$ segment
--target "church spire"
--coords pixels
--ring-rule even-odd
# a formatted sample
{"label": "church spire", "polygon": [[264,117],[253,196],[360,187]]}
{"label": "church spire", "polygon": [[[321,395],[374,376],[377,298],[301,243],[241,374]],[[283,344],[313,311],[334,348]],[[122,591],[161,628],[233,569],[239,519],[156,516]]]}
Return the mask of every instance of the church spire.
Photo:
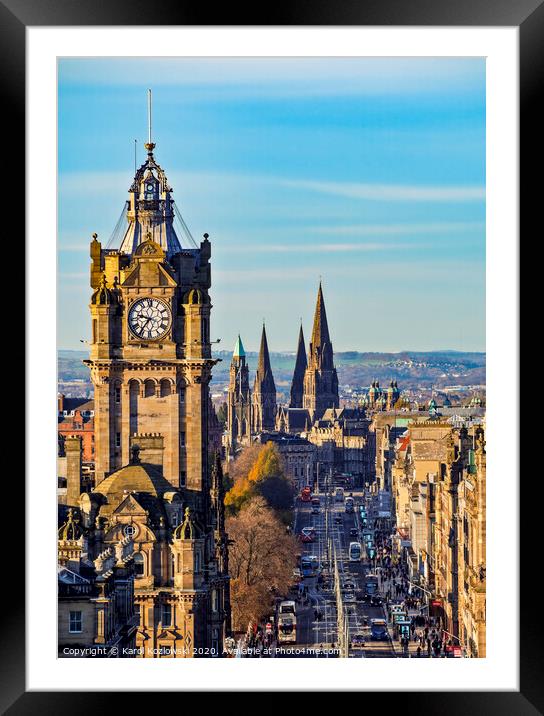
{"label": "church spire", "polygon": [[290,397],[290,403],[289,407],[294,408],[302,408],[304,384],[304,376],[307,365],[307,359],[302,325],[301,323],[299,334],[298,344],[294,372],[291,386]]}
{"label": "church spire", "polygon": [[330,338],[325,307],[321,282],[320,281],[318,292],[311,340],[308,355],[307,368],[305,372],[304,381],[303,407],[309,411],[313,420],[318,419],[328,408],[339,407],[338,380],[334,363],[332,344]]}
{"label": "church spire", "polygon": [[317,368],[333,369],[333,353],[330,338],[323,294],[321,280],[319,286],[314,317],[311,341],[309,350],[308,365]]}
{"label": "church spire", "polygon": [[330,339],[324,300],[321,281],[320,281],[319,286],[312,333],[311,342],[314,347],[322,346],[326,343],[330,343]]}
{"label": "church spire", "polygon": [[265,326],[263,322],[261,342],[257,370],[255,378],[253,396],[253,431],[257,433],[268,430],[274,430],[277,406],[276,401],[276,387],[272,372]]}
{"label": "church spire", "polygon": [[259,379],[263,381],[270,375],[273,384],[273,379],[270,361],[265,325],[263,325],[257,371]]}

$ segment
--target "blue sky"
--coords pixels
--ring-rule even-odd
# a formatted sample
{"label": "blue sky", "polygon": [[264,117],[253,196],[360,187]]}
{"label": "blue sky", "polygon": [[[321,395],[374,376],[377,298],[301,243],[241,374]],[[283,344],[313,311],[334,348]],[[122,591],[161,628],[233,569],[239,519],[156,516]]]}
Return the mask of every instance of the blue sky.
{"label": "blue sky", "polygon": [[138,165],[144,161],[147,126],[146,88],[153,88],[153,136],[156,158],[167,173],[177,203],[195,239],[209,232],[212,243],[212,334],[229,350],[240,332],[247,350],[257,349],[264,317],[271,350],[295,350],[300,318],[309,337],[318,281],[322,279],[334,349],[340,350],[384,351],[448,349],[485,350],[485,60],[397,58],[233,59],[67,59],[59,60],[59,348],[78,348],[89,335],[88,241],[95,230],[105,245],[119,218],[134,172],[134,139],[138,139]]}

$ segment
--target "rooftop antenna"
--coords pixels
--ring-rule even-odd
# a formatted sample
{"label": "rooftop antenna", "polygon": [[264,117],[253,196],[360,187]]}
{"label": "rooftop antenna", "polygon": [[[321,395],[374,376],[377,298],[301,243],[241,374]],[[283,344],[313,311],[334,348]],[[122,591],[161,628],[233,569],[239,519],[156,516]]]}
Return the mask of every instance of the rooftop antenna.
{"label": "rooftop antenna", "polygon": [[151,139],[152,135],[152,93],[151,89],[148,89],[148,143],[151,144],[153,140]]}

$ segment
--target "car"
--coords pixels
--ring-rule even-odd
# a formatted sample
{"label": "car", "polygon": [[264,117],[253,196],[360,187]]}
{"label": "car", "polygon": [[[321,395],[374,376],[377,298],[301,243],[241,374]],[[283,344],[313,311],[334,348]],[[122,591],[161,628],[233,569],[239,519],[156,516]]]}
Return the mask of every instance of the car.
{"label": "car", "polygon": [[358,538],[359,534],[359,532],[357,528],[351,528],[349,534],[351,539],[352,538]]}
{"label": "car", "polygon": [[370,604],[373,606],[380,606],[382,605],[384,600],[382,595],[378,594],[373,594],[370,599]]}
{"label": "car", "polygon": [[351,649],[357,649],[364,648],[365,646],[365,639],[363,635],[361,634],[356,634],[351,637],[350,646]]}
{"label": "car", "polygon": [[337,524],[342,524],[343,520],[341,515],[335,515],[334,519],[334,523]]}
{"label": "car", "polygon": [[346,603],[350,603],[352,604],[356,602],[356,600],[355,593],[352,591],[348,591],[343,594],[343,601]]}
{"label": "car", "polygon": [[356,589],[356,586],[354,582],[350,580],[346,580],[343,584],[343,589],[347,591],[351,591]]}

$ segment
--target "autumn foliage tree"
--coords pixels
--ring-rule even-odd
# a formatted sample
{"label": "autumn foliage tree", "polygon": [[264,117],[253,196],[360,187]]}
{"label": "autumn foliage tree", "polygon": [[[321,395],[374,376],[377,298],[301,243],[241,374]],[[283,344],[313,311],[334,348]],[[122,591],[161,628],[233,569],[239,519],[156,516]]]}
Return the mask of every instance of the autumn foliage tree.
{"label": "autumn foliage tree", "polygon": [[225,505],[231,514],[235,514],[254,497],[259,496],[263,497],[268,505],[278,511],[287,510],[292,506],[293,496],[293,486],[286,476],[282,457],[275,443],[270,442],[260,446],[256,445],[246,448],[234,462],[233,466],[229,471],[229,475],[233,480],[234,484],[225,497]]}
{"label": "autumn foliage tree", "polygon": [[231,599],[233,626],[235,631],[244,631],[251,620],[258,620],[270,613],[275,595],[282,595],[286,593],[292,580],[292,573],[295,566],[296,543],[295,538],[287,534],[284,526],[262,497],[253,495],[243,506],[237,514],[227,519],[227,531],[233,542],[229,550],[229,568],[231,579]]}

